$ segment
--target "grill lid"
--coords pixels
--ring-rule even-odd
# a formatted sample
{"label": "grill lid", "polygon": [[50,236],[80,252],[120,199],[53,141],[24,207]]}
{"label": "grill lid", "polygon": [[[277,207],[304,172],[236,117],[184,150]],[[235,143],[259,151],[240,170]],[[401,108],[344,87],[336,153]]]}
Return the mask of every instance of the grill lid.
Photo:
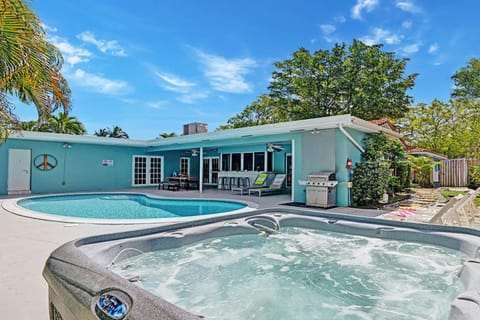
{"label": "grill lid", "polygon": [[336,177],[335,172],[331,172],[325,171],[326,172],[322,172],[312,173],[307,176],[308,181],[309,180],[317,180],[328,181],[332,181],[336,180]]}

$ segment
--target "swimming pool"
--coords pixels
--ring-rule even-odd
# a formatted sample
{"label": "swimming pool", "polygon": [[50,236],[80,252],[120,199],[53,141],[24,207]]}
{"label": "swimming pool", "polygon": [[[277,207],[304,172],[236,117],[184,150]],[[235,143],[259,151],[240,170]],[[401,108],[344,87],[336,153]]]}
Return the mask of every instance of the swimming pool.
{"label": "swimming pool", "polygon": [[325,213],[314,213],[303,210],[274,208],[239,214],[232,217],[217,217],[194,222],[115,234],[91,237],[68,243],[55,251],[47,261],[43,274],[49,284],[49,299],[51,309],[65,320],[74,319],[72,311],[83,319],[115,319],[106,315],[113,311],[117,312],[117,319],[224,319],[303,319],[476,319],[480,311],[480,231],[460,228],[406,223]]}
{"label": "swimming pool", "polygon": [[[157,221],[179,221],[199,217],[204,217],[217,214],[234,213],[253,209],[246,202],[234,201],[199,199],[183,199],[159,198],[144,194],[126,193],[89,193],[87,194],[69,194],[32,197],[21,199],[15,202],[14,206],[28,216],[41,219],[68,222],[111,223],[149,223]],[[7,203],[7,210],[12,211]]]}

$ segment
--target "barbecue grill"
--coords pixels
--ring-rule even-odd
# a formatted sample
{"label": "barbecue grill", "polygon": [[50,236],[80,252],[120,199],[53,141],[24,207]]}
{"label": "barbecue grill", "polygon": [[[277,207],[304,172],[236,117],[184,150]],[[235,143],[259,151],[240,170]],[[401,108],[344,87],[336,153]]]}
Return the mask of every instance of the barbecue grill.
{"label": "barbecue grill", "polygon": [[339,183],[336,180],[335,172],[319,172],[317,173],[312,173],[307,176],[306,180],[299,180],[299,185],[306,185],[306,205],[326,208],[336,206],[336,185]]}

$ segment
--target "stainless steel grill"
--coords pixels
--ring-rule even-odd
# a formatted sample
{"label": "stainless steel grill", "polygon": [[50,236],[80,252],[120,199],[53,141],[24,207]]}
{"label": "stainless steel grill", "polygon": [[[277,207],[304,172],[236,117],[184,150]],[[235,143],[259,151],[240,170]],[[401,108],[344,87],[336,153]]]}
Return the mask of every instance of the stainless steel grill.
{"label": "stainless steel grill", "polygon": [[320,172],[316,173],[312,173],[308,175],[306,180],[299,180],[299,185],[306,185],[306,205],[326,208],[331,207],[336,205],[336,186],[338,183],[334,172]]}

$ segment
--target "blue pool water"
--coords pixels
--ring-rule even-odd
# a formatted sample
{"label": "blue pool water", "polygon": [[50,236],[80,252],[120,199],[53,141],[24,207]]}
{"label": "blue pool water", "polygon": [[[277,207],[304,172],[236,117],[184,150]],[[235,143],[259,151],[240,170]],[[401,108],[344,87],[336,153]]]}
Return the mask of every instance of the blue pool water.
{"label": "blue pool water", "polygon": [[243,203],[231,201],[208,200],[198,199],[166,199],[152,198],[145,195],[135,194],[76,194],[74,195],[65,195],[38,197],[20,200],[17,204],[22,207],[33,211],[55,215],[79,218],[102,219],[148,219],[189,217],[228,212],[245,208],[247,205]]}

